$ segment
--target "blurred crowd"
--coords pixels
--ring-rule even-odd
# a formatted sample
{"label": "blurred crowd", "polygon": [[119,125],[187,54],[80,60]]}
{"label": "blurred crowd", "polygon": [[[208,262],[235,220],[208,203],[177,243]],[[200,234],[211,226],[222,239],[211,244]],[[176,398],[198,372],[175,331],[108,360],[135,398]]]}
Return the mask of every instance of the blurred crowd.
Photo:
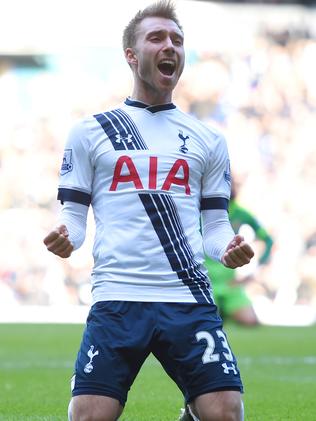
{"label": "blurred crowd", "polygon": [[[315,217],[316,157],[316,40],[307,29],[277,32],[262,28],[256,33],[252,47],[238,50],[191,52],[186,70],[176,92],[174,100],[181,109],[220,129],[226,136],[230,152],[233,174],[239,185],[238,200],[256,216],[274,240],[272,257],[267,265],[259,268],[256,261],[245,270],[254,279],[245,287],[255,303],[272,303],[280,309],[295,306],[316,307],[316,221]],[[33,71],[0,65],[0,212],[1,245],[0,262],[0,305],[29,304],[51,305],[63,303],[76,304],[88,304],[90,299],[89,279],[92,262],[93,223],[89,224],[86,243],[67,260],[59,259],[47,252],[42,243],[44,235],[55,225],[60,205],[56,200],[59,171],[64,143],[69,129],[77,119],[115,105],[130,94],[130,79],[117,68],[105,80],[94,75],[74,73],[72,77],[47,69]],[[244,233],[251,241],[252,233],[245,226]]]}

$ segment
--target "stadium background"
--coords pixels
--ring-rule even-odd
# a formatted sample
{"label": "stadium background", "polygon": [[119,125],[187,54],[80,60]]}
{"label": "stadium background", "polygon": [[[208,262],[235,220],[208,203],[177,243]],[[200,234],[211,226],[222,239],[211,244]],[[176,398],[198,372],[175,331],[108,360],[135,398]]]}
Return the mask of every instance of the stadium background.
{"label": "stadium background", "polygon": [[[255,262],[247,271],[255,274],[257,281],[247,286],[262,323],[276,325],[309,325],[316,321],[316,192],[316,9],[289,2],[285,4],[259,4],[218,3],[178,0],[178,11],[185,30],[187,57],[187,66],[174,100],[184,110],[221,129],[226,135],[231,156],[233,172],[241,183],[240,201],[254,213],[274,238],[273,256],[268,266],[258,272]],[[23,1],[1,1],[0,30],[0,316],[0,322],[84,322],[89,302],[89,273],[92,265],[91,250],[93,231],[90,227],[85,245],[66,261],[57,258],[46,251],[41,239],[55,224],[59,208],[56,198],[58,175],[63,147],[69,129],[77,119],[117,103],[130,93],[132,79],[120,45],[122,29],[137,7],[142,7],[151,1],[72,1]],[[245,229],[245,234],[251,241],[252,233]]]}

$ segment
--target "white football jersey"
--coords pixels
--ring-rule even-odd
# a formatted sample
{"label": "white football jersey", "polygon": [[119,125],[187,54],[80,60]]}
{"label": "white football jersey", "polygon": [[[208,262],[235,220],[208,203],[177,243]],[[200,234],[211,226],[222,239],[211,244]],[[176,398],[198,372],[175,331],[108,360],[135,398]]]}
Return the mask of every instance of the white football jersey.
{"label": "white football jersey", "polygon": [[211,129],[193,117],[182,112],[171,103],[157,106],[148,106],[141,102],[127,99],[125,103],[114,109],[83,120],[72,129],[65,150],[60,175],[58,199],[92,206],[96,225],[95,238],[93,250],[94,264],[92,275],[92,286],[93,302],[108,300],[169,302],[213,302],[212,292],[205,267],[202,239],[200,231],[200,209],[227,209],[230,192],[230,178],[229,161],[225,139],[215,130]]}

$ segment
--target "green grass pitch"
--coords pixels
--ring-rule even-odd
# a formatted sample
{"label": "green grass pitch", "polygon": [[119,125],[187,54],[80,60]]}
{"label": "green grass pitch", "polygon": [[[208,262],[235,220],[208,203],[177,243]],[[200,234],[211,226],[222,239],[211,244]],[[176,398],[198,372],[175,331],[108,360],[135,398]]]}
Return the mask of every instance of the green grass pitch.
{"label": "green grass pitch", "polygon": [[[306,327],[272,327],[244,328],[227,324],[226,329],[233,349],[238,358],[245,388],[244,402],[246,411],[245,421],[316,421],[316,326]],[[83,329],[83,325],[0,324],[0,421],[67,421],[67,409],[70,393],[69,381]],[[163,371],[158,362],[153,358],[149,358],[142,369],[130,393],[127,405],[120,421],[176,421],[182,404],[182,397],[176,387]]]}

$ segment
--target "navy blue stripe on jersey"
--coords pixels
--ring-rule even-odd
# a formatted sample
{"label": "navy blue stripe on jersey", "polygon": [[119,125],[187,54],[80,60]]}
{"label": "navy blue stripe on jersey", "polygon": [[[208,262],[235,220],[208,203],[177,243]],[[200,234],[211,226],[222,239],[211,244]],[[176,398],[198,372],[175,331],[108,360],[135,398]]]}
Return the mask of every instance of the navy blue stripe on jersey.
{"label": "navy blue stripe on jersey", "polygon": [[93,115],[99,123],[110,140],[115,150],[133,150],[148,149],[138,130],[135,130],[135,125],[132,121],[130,117],[124,112],[124,122],[123,119],[123,115],[119,113],[119,109],[101,114]]}
{"label": "navy blue stripe on jersey", "polygon": [[72,189],[64,188],[59,188],[58,190],[58,194],[57,199],[61,201],[62,204],[67,201],[73,202],[89,206],[91,202],[91,195],[87,193],[80,191]]}
{"label": "navy blue stripe on jersey", "polygon": [[114,114],[119,118],[120,118],[127,124],[133,135],[135,140],[134,141],[135,145],[140,146],[135,148],[137,149],[148,149],[148,148],[143,139],[136,125],[132,119],[126,112],[121,109],[118,109],[113,111]]}
{"label": "navy blue stripe on jersey", "polygon": [[217,209],[221,209],[228,210],[229,202],[229,200],[225,198],[221,197],[209,197],[207,198],[202,198],[201,201],[201,210]]}
{"label": "navy blue stripe on jersey", "polygon": [[[118,133],[116,136],[116,142],[123,142],[128,150],[133,150],[138,149],[136,150],[144,149],[144,144],[140,134],[134,130],[131,126],[130,121],[125,120],[123,122],[123,117],[118,113],[119,109],[117,110],[113,110],[109,112],[104,113],[105,115],[112,123],[118,131]],[[127,115],[126,113],[123,114]]]}
{"label": "navy blue stripe on jersey", "polygon": [[113,146],[115,150],[126,150],[126,145],[122,142],[117,142],[117,138],[118,132],[108,119],[104,114],[96,114],[98,115],[94,115],[94,117],[99,123],[102,127],[104,131],[111,141]]}
{"label": "navy blue stripe on jersey", "polygon": [[167,195],[140,193],[139,196],[150,219],[172,269],[187,287],[188,286],[192,294],[195,298],[197,302],[204,302],[213,303],[210,290],[208,279],[203,273],[199,271],[199,264],[194,259],[192,250],[188,242],[172,197]]}
{"label": "navy blue stripe on jersey", "polygon": [[189,243],[188,242],[183,229],[176,207],[175,203],[170,195],[161,195],[162,200],[167,202],[167,205],[172,211],[169,216],[170,216],[171,222],[178,237],[182,248],[188,257],[189,259],[189,277],[195,279],[199,279],[199,286],[204,292],[209,293],[209,279],[199,270],[200,264],[194,260],[194,254]]}

